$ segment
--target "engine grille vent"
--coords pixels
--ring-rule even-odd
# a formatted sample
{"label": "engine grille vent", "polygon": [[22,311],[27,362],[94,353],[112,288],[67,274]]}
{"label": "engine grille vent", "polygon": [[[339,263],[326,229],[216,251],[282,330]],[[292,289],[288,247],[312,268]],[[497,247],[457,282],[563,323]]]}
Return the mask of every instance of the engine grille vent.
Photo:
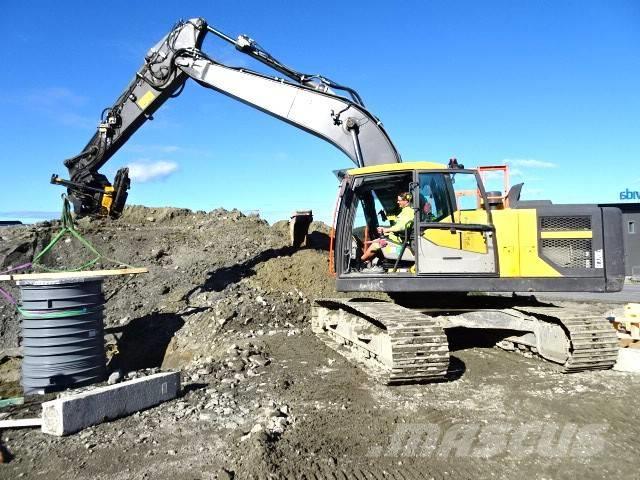
{"label": "engine grille vent", "polygon": [[557,265],[564,268],[593,268],[592,247],[591,239],[541,239],[541,253],[547,258]]}
{"label": "engine grille vent", "polygon": [[540,220],[541,231],[591,231],[591,216],[542,216]]}

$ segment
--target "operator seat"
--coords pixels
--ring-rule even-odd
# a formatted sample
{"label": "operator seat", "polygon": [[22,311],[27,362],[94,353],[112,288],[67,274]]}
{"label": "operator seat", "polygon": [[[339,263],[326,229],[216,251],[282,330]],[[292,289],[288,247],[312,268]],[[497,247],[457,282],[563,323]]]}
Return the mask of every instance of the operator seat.
{"label": "operator seat", "polygon": [[402,244],[395,243],[388,240],[385,246],[380,249],[380,253],[384,258],[383,262],[386,266],[396,269],[401,261],[406,262],[415,262],[415,257],[412,250],[413,230],[413,222],[410,222],[405,229],[402,238]]}

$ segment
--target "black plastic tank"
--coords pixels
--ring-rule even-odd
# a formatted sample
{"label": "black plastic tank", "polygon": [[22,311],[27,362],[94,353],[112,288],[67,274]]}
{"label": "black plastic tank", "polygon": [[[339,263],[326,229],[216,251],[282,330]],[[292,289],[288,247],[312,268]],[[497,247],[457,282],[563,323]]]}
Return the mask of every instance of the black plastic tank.
{"label": "black plastic tank", "polygon": [[23,357],[22,370],[22,384],[25,395],[42,394],[104,381],[106,375],[103,324],[104,297],[102,291],[102,278],[69,278],[62,280],[22,280],[17,282],[21,293],[20,314],[21,312]]}

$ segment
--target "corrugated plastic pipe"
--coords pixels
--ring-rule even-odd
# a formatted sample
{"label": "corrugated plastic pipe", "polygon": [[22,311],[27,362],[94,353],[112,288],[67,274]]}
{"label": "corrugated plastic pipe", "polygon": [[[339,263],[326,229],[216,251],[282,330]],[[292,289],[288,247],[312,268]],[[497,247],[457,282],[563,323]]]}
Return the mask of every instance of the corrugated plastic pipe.
{"label": "corrugated plastic pipe", "polygon": [[21,280],[17,282],[21,295],[21,302],[18,308],[21,315],[23,356],[22,371],[22,384],[25,395],[47,393],[104,381],[106,374],[106,365],[104,347],[103,320],[104,298],[102,291],[102,279],[71,278],[62,280]]}

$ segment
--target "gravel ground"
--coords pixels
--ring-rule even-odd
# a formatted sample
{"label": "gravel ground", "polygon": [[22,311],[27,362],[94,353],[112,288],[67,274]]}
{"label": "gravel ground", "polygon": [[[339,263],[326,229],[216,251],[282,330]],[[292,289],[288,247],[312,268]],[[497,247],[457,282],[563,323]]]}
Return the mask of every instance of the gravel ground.
{"label": "gravel ground", "polygon": [[[128,279],[110,279],[104,283],[108,302],[105,321],[107,344],[115,345],[108,369],[133,377],[164,370],[181,370],[184,390],[178,400],[62,438],[49,437],[32,428],[0,431],[8,463],[0,465],[0,478],[121,478],[125,479],[332,478],[427,478],[446,479],[469,478],[637,478],[635,457],[640,431],[635,415],[640,385],[639,376],[611,371],[563,375],[548,363],[495,348],[459,329],[448,332],[453,358],[450,378],[444,383],[387,387],[379,385],[315,337],[309,328],[309,304],[314,298],[336,295],[326,264],[326,227],[314,223],[311,247],[294,252],[287,247],[287,224],[269,225],[261,219],[223,210],[210,212],[132,207],[116,222],[80,220],[79,229],[106,255],[135,266],[148,266],[151,273]],[[0,268],[28,261],[59,227],[56,223],[0,229]],[[19,345],[19,322],[11,306],[0,306],[0,348],[10,353]],[[20,360],[9,353],[0,362],[0,397],[17,393]],[[77,265],[83,258],[78,244],[63,243],[45,260],[51,265]],[[0,416],[25,417],[37,415],[40,399],[31,399],[26,405],[1,409]]]}

